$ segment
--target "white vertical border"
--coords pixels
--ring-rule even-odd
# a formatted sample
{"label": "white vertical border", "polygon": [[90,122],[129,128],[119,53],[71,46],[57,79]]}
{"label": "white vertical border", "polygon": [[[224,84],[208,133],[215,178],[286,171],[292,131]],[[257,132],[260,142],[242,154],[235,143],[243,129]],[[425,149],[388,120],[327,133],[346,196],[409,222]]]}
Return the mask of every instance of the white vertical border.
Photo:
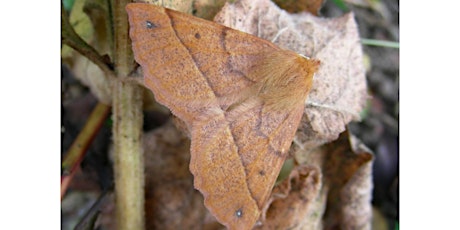
{"label": "white vertical border", "polygon": [[60,229],[60,93],[60,6],[59,1],[7,1],[2,4],[2,12],[0,16],[0,26],[1,30],[0,43],[0,142],[1,149],[0,172],[1,191],[0,196],[0,209],[2,216],[0,223],[0,229]]}
{"label": "white vertical border", "polygon": [[400,229],[451,229],[459,226],[460,186],[460,61],[458,57],[460,50],[460,4],[456,1],[440,0],[442,1],[401,1],[400,14],[400,55],[401,59],[400,72],[400,160]]}

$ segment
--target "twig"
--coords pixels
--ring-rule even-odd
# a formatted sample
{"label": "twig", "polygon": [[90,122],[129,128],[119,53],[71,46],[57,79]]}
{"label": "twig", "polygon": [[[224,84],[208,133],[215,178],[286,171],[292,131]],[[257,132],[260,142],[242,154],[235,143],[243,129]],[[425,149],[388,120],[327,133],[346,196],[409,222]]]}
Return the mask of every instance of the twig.
{"label": "twig", "polygon": [[93,229],[94,223],[98,215],[103,207],[104,204],[105,206],[108,200],[109,200],[113,190],[113,189],[112,185],[111,188],[107,190],[103,191],[103,193],[99,196],[97,200],[87,212],[75,227],[74,230],[76,230]]}
{"label": "twig", "polygon": [[107,118],[110,111],[110,107],[102,103],[98,103],[88,118],[83,128],[67,152],[64,159],[62,163],[62,171],[63,175],[61,177],[61,201],[72,178],[77,168],[80,164],[84,157],[89,146]]}

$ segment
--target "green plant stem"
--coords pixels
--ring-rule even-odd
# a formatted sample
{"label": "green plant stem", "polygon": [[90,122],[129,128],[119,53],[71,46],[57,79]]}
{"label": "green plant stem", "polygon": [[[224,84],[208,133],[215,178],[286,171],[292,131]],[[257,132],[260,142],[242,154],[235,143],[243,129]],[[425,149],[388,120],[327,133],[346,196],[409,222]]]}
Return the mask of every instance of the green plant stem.
{"label": "green plant stem", "polygon": [[80,164],[84,157],[89,146],[103,124],[107,117],[110,112],[110,106],[100,103],[98,103],[88,118],[83,128],[68,150],[62,163],[62,170],[63,174],[61,177],[61,199],[62,199],[73,176],[77,168]]}
{"label": "green plant stem", "polygon": [[114,84],[113,113],[114,157],[114,170],[115,188],[117,229],[144,229],[144,165],[142,149],[142,98],[141,91],[143,89],[136,85],[129,83],[119,81]]}
{"label": "green plant stem", "polygon": [[361,42],[363,45],[376,46],[391,48],[394,48],[399,49],[399,44],[398,42],[386,41],[382,40],[370,39],[361,38]]}
{"label": "green plant stem", "polygon": [[134,63],[128,31],[129,26],[125,9],[125,5],[131,1],[124,0],[113,0],[111,5],[114,19],[114,57],[115,71],[120,81],[114,82],[113,95],[113,113],[114,161],[114,168],[116,211],[117,229],[133,229],[140,230],[145,229],[144,204],[144,164],[142,148],[142,88],[128,81],[123,81],[134,68]]}

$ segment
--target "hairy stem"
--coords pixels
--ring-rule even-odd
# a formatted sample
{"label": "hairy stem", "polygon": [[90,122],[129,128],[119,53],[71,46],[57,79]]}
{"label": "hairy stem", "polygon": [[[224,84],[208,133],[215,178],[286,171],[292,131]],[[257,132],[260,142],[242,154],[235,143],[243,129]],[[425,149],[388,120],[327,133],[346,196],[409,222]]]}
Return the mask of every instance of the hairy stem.
{"label": "hairy stem", "polygon": [[[144,204],[144,165],[142,147],[142,88],[128,81],[118,81],[114,84],[113,95],[113,115],[114,155],[114,169],[117,227],[119,229],[145,229]],[[129,74],[134,68],[134,63],[129,36],[129,28],[125,6],[130,1],[124,0],[113,0],[111,5],[114,18],[114,60],[116,73],[120,80],[127,78]]]}

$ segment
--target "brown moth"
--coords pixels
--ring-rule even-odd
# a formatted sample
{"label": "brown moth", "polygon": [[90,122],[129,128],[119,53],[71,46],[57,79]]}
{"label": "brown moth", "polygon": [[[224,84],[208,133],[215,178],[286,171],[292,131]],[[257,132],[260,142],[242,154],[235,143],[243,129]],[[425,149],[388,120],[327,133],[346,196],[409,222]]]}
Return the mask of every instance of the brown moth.
{"label": "brown moth", "polygon": [[263,207],[270,194],[293,139],[303,113],[308,92],[311,88],[313,75],[319,67],[319,61],[306,58],[292,51],[284,50],[261,38],[183,13],[144,3],[130,3],[126,8],[129,16],[130,32],[135,59],[143,69],[145,85],[153,92],[157,101],[170,109],[172,113],[185,122],[191,134],[191,156],[190,169],[194,177],[194,186],[203,194],[206,206],[219,222],[231,229],[252,229],[259,217]]}

